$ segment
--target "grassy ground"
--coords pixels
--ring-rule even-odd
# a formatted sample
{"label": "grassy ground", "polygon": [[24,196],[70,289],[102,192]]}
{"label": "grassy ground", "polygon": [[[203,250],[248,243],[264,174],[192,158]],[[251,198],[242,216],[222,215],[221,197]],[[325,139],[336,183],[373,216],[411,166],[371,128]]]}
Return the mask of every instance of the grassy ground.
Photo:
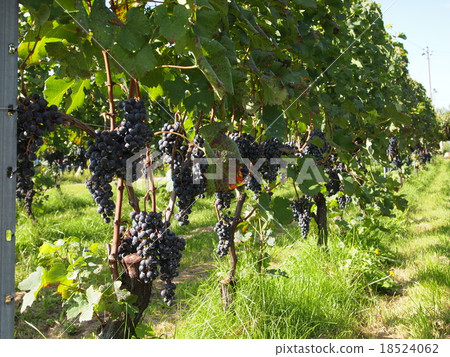
{"label": "grassy ground", "polygon": [[[219,259],[215,253],[216,237],[213,230],[215,215],[210,198],[199,201],[191,217],[191,225],[184,227],[172,226],[175,231],[187,239],[178,281],[177,304],[169,308],[163,304],[156,288],[152,303],[146,314],[145,321],[158,337],[193,338],[350,338],[395,337],[432,338],[449,336],[449,274],[450,161],[439,160],[426,170],[409,180],[402,189],[410,202],[409,212],[399,213],[395,219],[363,220],[354,207],[345,210],[344,219],[353,220],[353,230],[338,229],[336,225],[331,226],[329,246],[327,250],[316,247],[317,236],[314,227],[307,241],[300,238],[299,228],[292,224],[282,227],[274,227],[275,246],[265,248],[266,268],[263,274],[258,274],[255,242],[251,240],[239,245],[238,281],[233,306],[225,313],[222,309],[219,280],[227,275],[228,257]],[[112,226],[103,223],[80,177],[70,176],[62,183],[61,190],[52,189],[48,193],[50,198],[35,209],[37,222],[33,222],[19,210],[17,237],[17,281],[21,281],[36,268],[38,247],[44,242],[76,236],[87,246],[93,242],[108,243],[112,234]],[[17,313],[16,337],[38,338],[42,337],[29,323],[47,337],[91,337],[96,323],[76,324],[65,320],[59,297],[54,291],[46,289],[44,296],[23,314]],[[280,194],[288,198],[293,194],[289,189],[282,189]],[[105,279],[109,273],[105,267]]]}
{"label": "grassy ground", "polygon": [[379,337],[412,338],[450,338],[450,332],[450,225],[450,161],[440,160],[426,171],[422,172],[408,181],[401,191],[407,195],[411,207],[405,216],[404,223],[405,234],[401,238],[392,241],[392,248],[402,263],[395,268],[395,281],[403,287],[398,295],[392,298],[379,300],[369,316],[369,326],[374,325],[374,321],[381,321],[382,328],[373,328],[372,333]]}

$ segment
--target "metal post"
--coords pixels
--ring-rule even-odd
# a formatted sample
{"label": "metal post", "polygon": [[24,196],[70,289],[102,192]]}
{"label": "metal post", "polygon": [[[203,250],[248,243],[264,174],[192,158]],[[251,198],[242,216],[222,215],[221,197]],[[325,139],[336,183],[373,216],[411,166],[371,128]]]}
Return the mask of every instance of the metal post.
{"label": "metal post", "polygon": [[16,149],[17,144],[16,133],[16,113],[7,109],[16,107],[17,87],[17,65],[18,13],[17,0],[0,0],[0,338],[14,338],[14,297],[15,285],[14,281],[15,267],[15,197],[16,177],[14,173],[16,168]]}
{"label": "metal post", "polygon": [[431,101],[432,104],[433,102],[433,90],[431,82],[431,63],[430,59],[431,53],[429,47],[427,46],[424,53],[427,57],[428,71],[429,89],[429,93]]}

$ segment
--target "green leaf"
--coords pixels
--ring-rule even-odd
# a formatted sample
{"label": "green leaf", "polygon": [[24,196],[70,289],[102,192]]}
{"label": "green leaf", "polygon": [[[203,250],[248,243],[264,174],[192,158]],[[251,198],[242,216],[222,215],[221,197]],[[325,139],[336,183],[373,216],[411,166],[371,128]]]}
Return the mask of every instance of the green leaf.
{"label": "green leaf", "polygon": [[194,32],[199,36],[207,38],[212,38],[218,30],[218,24],[222,17],[221,13],[218,11],[213,11],[205,9],[206,10],[201,10],[196,12],[196,21],[194,27]]}
{"label": "green leaf", "polygon": [[228,15],[228,1],[226,0],[209,0],[209,2],[215,9],[219,10],[224,18]]}
{"label": "green leaf", "polygon": [[53,104],[58,106],[62,101],[64,96],[68,91],[75,83],[75,80],[67,77],[60,79],[54,76],[50,76],[45,83],[44,95],[49,104]]}
{"label": "green leaf", "polygon": [[58,0],[58,2],[64,9],[66,11],[70,12],[75,11],[77,10],[75,6],[76,2],[75,2],[72,0]]}
{"label": "green leaf", "polygon": [[175,80],[165,81],[162,85],[165,96],[169,99],[171,105],[178,105],[185,98],[188,87],[187,83],[179,77],[175,77]]}
{"label": "green leaf", "polygon": [[335,130],[333,133],[333,141],[340,147],[345,150],[349,152],[351,152],[354,150],[354,146],[352,138],[352,136],[347,133],[343,130]]}
{"label": "green leaf", "polygon": [[342,181],[344,188],[344,192],[345,194],[350,196],[354,194],[355,192],[355,183],[354,179],[350,176],[346,177],[342,180]]}
{"label": "green leaf", "polygon": [[104,1],[94,1],[92,5],[91,11],[89,17],[89,22],[92,29],[93,34],[96,40],[105,48],[110,48],[114,42],[116,37],[116,33],[122,23],[111,10],[107,8]]}
{"label": "green leaf", "polygon": [[90,305],[94,306],[98,304],[102,296],[102,293],[99,291],[94,289],[93,286],[90,286],[86,291],[86,296],[88,301]]}
{"label": "green leaf", "polygon": [[203,52],[215,74],[215,75],[225,87],[228,93],[233,94],[234,92],[231,70],[231,66],[227,56],[227,49],[219,42],[215,40],[210,40],[206,38],[201,38],[201,43],[203,50]]}
{"label": "green leaf", "polygon": [[69,320],[73,320],[81,314],[83,314],[83,316],[84,320],[81,320],[81,315],[80,318],[80,322],[82,321],[86,321],[91,319],[94,311],[92,307],[90,305],[84,298],[84,297],[80,295],[76,295],[73,300],[73,302],[77,304],[67,310],[66,315]]}
{"label": "green leaf", "polygon": [[39,10],[35,13],[33,15],[35,19],[35,25],[37,26],[41,26],[49,19],[50,13],[50,8],[45,4],[40,4]]}
{"label": "green leaf", "polygon": [[138,78],[142,78],[148,72],[154,69],[157,62],[151,45],[146,45],[138,52],[134,59],[135,63],[135,72]]}
{"label": "green leaf", "polygon": [[56,283],[66,280],[67,274],[67,270],[65,264],[61,263],[55,263],[51,268],[51,269],[43,274],[42,279],[42,284],[45,286],[49,284]]}
{"label": "green leaf", "polygon": [[125,26],[132,30],[136,34],[141,36],[150,34],[152,30],[152,27],[147,17],[144,13],[142,9],[133,7],[129,9],[126,15],[126,22]]}
{"label": "green leaf", "polygon": [[293,216],[292,210],[290,208],[290,202],[287,198],[281,197],[276,197],[273,199],[272,206],[272,210],[274,214],[275,219],[282,225],[285,225],[291,222],[292,222]]}
{"label": "green leaf", "polygon": [[[29,42],[23,42],[19,45],[18,52],[19,57],[23,60],[27,60],[27,65],[34,65],[39,63],[41,59],[47,56],[46,47],[46,41],[41,40],[36,45],[35,41]],[[34,52],[31,51],[34,49]]]}
{"label": "green leaf", "polygon": [[287,97],[288,93],[287,89],[283,87],[279,79],[272,76],[262,75],[260,85],[261,83],[263,101],[265,105],[278,105],[282,104]]}
{"label": "green leaf", "polygon": [[127,13],[125,26],[122,27],[117,35],[116,42],[122,47],[127,50],[132,51],[138,51],[146,44],[147,40],[147,35],[151,32],[151,27],[148,19],[145,15],[140,9],[136,8],[131,8]]}
{"label": "green leaf", "polygon": [[41,284],[41,278],[44,272],[45,272],[44,268],[39,266],[36,270],[36,271],[32,273],[24,280],[18,284],[18,288],[22,290],[28,290],[35,291]]}
{"label": "green leaf", "polygon": [[29,292],[24,296],[21,308],[21,313],[24,312],[27,307],[32,305],[33,301],[34,302],[39,291],[43,285],[41,280],[43,275],[45,271],[42,267],[38,267],[35,272],[31,273],[27,278],[18,284],[18,288],[22,290],[29,290]]}
{"label": "green leaf", "polygon": [[320,192],[321,188],[321,183],[325,182],[325,176],[322,165],[316,165],[313,158],[309,155],[302,158],[298,159],[298,168],[299,172],[297,177],[295,179],[300,188],[303,193],[311,196],[315,196]]}
{"label": "green leaf", "polygon": [[213,142],[219,134],[220,135],[225,135],[225,133],[229,130],[230,124],[231,123],[223,122],[214,122],[200,127],[199,132],[202,137],[208,142]]}
{"label": "green leaf", "polygon": [[263,114],[261,119],[265,125],[265,137],[267,138],[274,137],[280,139],[278,140],[283,140],[285,136],[286,132],[286,121],[281,110],[279,106],[274,106],[268,105],[263,108]]}
{"label": "green leaf", "polygon": [[49,243],[45,243],[39,248],[39,252],[38,257],[40,257],[44,255],[50,255],[61,249],[61,247]]}
{"label": "green leaf", "polygon": [[207,79],[211,85],[215,93],[219,100],[222,100],[226,92],[226,88],[225,85],[216,73],[206,57],[201,55],[200,57],[196,57],[196,61],[199,68]]}
{"label": "green leaf", "polygon": [[86,291],[86,298],[81,295],[77,295],[73,300],[76,304],[76,305],[67,310],[67,319],[74,319],[79,316],[79,322],[87,321],[91,320],[93,316],[94,312],[94,308],[98,305],[102,296],[101,291],[95,290],[93,286],[90,286]]}
{"label": "green leaf", "polygon": [[187,32],[188,28],[190,13],[186,7],[182,5],[175,5],[173,9],[173,14],[169,16],[166,5],[161,5],[156,7],[155,8],[155,21],[158,26],[159,24],[161,35],[165,37],[168,41],[173,42],[177,41],[180,38]]}
{"label": "green leaf", "polygon": [[295,0],[295,3],[303,7],[307,7],[305,8],[312,7],[317,7],[317,1],[315,0]]}
{"label": "green leaf", "polygon": [[82,106],[85,100],[86,95],[84,90],[90,88],[90,80],[88,79],[83,79],[85,80],[80,80],[74,83],[72,87],[71,86],[72,92],[66,106],[67,108],[65,113],[69,114],[74,110]]}
{"label": "green leaf", "polygon": [[258,202],[262,209],[263,208],[265,210],[269,210],[270,208],[270,202],[271,200],[269,194],[266,192],[262,192],[259,197],[259,198]]}
{"label": "green leaf", "polygon": [[317,136],[316,136],[309,140],[309,144],[310,143],[318,147],[319,148],[323,148],[325,144],[324,140]]}

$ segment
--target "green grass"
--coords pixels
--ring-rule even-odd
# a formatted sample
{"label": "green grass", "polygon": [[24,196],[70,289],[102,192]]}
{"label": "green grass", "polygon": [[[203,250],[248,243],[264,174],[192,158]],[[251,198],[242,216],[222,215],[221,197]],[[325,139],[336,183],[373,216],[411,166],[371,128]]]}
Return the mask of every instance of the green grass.
{"label": "green grass", "polygon": [[[177,304],[170,308],[162,303],[157,289],[144,321],[153,328],[157,336],[173,338],[334,338],[401,337],[424,338],[449,337],[449,270],[450,162],[439,160],[415,176],[409,179],[402,189],[411,204],[406,213],[397,212],[397,218],[369,219],[352,206],[345,211],[344,218],[355,223],[352,231],[330,224],[329,249],[317,248],[315,224],[307,241],[300,238],[299,228],[294,224],[274,228],[275,245],[266,249],[267,271],[261,275],[257,273],[258,243],[251,239],[237,246],[239,258],[236,289],[232,306],[225,313],[222,308],[219,281],[227,275],[229,257],[219,258],[215,253],[217,239],[213,230],[216,219],[211,197],[197,201],[189,226],[181,227],[174,223],[172,229],[187,240],[177,281]],[[63,176],[61,190],[53,189],[48,191],[49,198],[35,209],[37,223],[32,222],[19,208],[17,231],[17,261],[16,280],[20,281],[36,268],[38,248],[44,242],[76,236],[87,246],[95,242],[107,244],[112,237],[112,227],[103,222],[83,182],[83,177]],[[59,297],[48,290],[29,312],[19,316],[17,337],[40,337],[22,322],[28,320],[48,335],[52,326],[41,314],[55,316],[64,324]],[[288,198],[293,196],[292,188],[285,186],[275,194]],[[167,201],[166,197],[157,206],[162,209]],[[131,209],[125,204],[124,218]],[[108,269],[105,263],[105,275]]]}
{"label": "green grass", "polygon": [[392,242],[392,248],[400,258],[402,263],[396,270],[398,282],[404,287],[401,295],[393,302],[380,305],[380,312],[387,329],[394,336],[417,338],[450,338],[450,243],[450,162],[438,158],[434,164],[410,179],[401,192],[407,195],[410,206],[409,211],[403,216],[406,234]]}

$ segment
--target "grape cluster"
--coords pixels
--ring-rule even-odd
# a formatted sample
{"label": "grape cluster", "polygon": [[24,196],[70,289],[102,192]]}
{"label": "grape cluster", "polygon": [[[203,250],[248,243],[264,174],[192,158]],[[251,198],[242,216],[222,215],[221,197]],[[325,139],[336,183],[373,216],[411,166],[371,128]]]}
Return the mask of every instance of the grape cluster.
{"label": "grape cluster", "polygon": [[255,164],[261,156],[261,147],[256,141],[250,134],[244,133],[240,136],[238,132],[232,132],[229,136],[237,145],[242,158],[248,159],[251,163]]}
{"label": "grape cluster", "polygon": [[403,166],[403,161],[400,156],[395,156],[392,161],[392,162],[397,168],[401,168],[402,164]]}
{"label": "grape cluster", "polygon": [[[344,187],[340,179],[339,174],[344,173],[344,163],[337,161],[337,157],[335,154],[331,154],[325,163],[325,172],[329,175],[329,180],[326,186],[329,196],[332,196],[340,192],[344,192]],[[351,202],[351,197],[345,195],[341,195],[337,197],[337,201],[340,209],[345,209],[346,205]]]}
{"label": "grape cluster", "polygon": [[282,153],[281,149],[282,145],[277,138],[271,138],[264,141],[261,146],[263,154],[263,156],[266,160],[259,170],[265,180],[270,183],[276,180],[280,166],[280,164],[273,163],[269,160],[276,158],[281,158]]}
{"label": "grape cluster", "polygon": [[[250,134],[244,133],[241,135],[235,131],[228,136],[237,144],[241,157],[249,160],[251,164],[255,164],[262,156],[262,150],[261,146]],[[260,194],[262,187],[260,182],[256,179],[255,175],[251,173],[248,167],[243,163],[240,168],[241,175],[242,175],[246,184],[246,188],[254,192],[256,198]]]}
{"label": "grape cluster", "polygon": [[199,185],[194,184],[194,180],[192,168],[187,165],[184,165],[175,167],[172,173],[172,179],[174,187],[174,190],[177,196],[176,204],[178,208],[178,213],[175,214],[175,218],[181,226],[189,224],[189,215],[192,211],[192,207],[195,202],[197,195],[201,193],[198,191]]}
{"label": "grape cluster", "polygon": [[432,156],[429,152],[425,151],[422,151],[419,156],[419,161],[421,164],[425,164],[431,162]]}
{"label": "grape cluster", "polygon": [[329,180],[326,186],[329,196],[335,195],[336,194],[344,189],[340,179],[339,174],[342,174],[344,170],[344,164],[338,161],[337,155],[333,154],[328,155],[327,159],[323,162],[324,170],[327,174],[329,178]]}
{"label": "grape cluster", "polygon": [[17,129],[17,176],[16,194],[19,199],[25,200],[25,209],[28,214],[32,216],[31,207],[33,197],[35,193],[33,189],[34,185],[33,179],[34,173],[34,162],[37,158],[37,152],[44,143],[43,138],[45,135],[55,130],[55,126],[63,124],[63,120],[55,105],[48,106],[48,102],[35,93],[31,99],[27,98],[18,106],[17,110],[18,114]]}
{"label": "grape cluster", "polygon": [[230,245],[232,232],[231,231],[231,224],[232,220],[229,216],[225,214],[221,214],[221,219],[217,222],[215,228],[214,226],[214,231],[217,233],[219,240],[218,246],[216,252],[220,257],[222,257],[228,254],[229,247]]}
{"label": "grape cluster", "polygon": [[231,190],[227,191],[219,191],[215,193],[215,204],[217,208],[219,211],[230,208],[231,202],[231,200],[235,198],[235,193]]}
{"label": "grape cluster", "polygon": [[393,158],[398,155],[398,143],[396,138],[394,137],[390,137],[389,140],[389,144],[387,149],[386,152],[389,158]]}
{"label": "grape cluster", "polygon": [[296,142],[294,141],[287,141],[282,144],[282,149],[283,147],[285,151],[293,153],[297,153],[299,150],[299,148]]}
{"label": "grape cluster", "polygon": [[98,207],[97,211],[102,217],[106,223],[110,222],[114,211],[115,205],[112,199],[113,195],[111,182],[116,175],[124,176],[125,164],[123,157],[123,148],[120,142],[120,134],[116,131],[105,131],[96,130],[95,133],[96,134],[95,141],[88,141],[88,149],[85,156],[90,160],[88,167],[92,174],[90,179],[85,180],[87,187]]}
{"label": "grape cluster", "polygon": [[67,171],[80,170],[81,174],[87,168],[86,153],[86,149],[82,146],[76,146],[66,157],[63,162],[64,166],[64,169]]}
{"label": "grape cluster", "polygon": [[124,118],[121,122],[118,128],[118,132],[123,142],[123,147],[125,160],[145,147],[153,138],[153,133],[146,124],[146,119],[147,117],[145,105],[143,101],[132,98],[126,101],[122,101],[118,103],[118,108],[123,110]]}
{"label": "grape cluster", "polygon": [[[256,164],[261,157],[265,160],[258,170],[258,171],[263,179],[270,183],[276,180],[280,166],[280,164],[272,163],[270,159],[281,158],[283,145],[277,138],[271,138],[264,141],[260,144],[250,135],[245,133],[240,136],[238,132],[234,132],[228,136],[237,144],[241,157],[249,160],[251,164]],[[255,199],[260,194],[262,187],[255,174],[244,165],[241,166],[240,171],[246,183],[246,187],[255,193]]]}
{"label": "grape cluster", "polygon": [[43,159],[51,166],[57,167],[58,169],[62,171],[62,167],[63,167],[62,163],[64,159],[65,156],[63,152],[59,150],[54,150],[56,151],[46,151],[43,156]]}
{"label": "grape cluster", "polygon": [[298,200],[294,200],[291,204],[291,208],[293,212],[293,221],[298,222],[298,226],[300,227],[303,238],[306,238],[309,232],[309,225],[312,217],[311,212],[311,208],[313,204],[311,196],[304,195]]}
{"label": "grape cluster", "polygon": [[203,138],[198,135],[196,135],[194,139],[194,147],[192,151],[192,157],[194,160],[192,170],[193,168],[193,172],[194,182],[195,182],[204,188],[206,192],[206,180],[204,175],[208,168],[208,164],[204,163],[196,162],[195,159],[204,159],[206,156],[204,148],[204,144],[205,142]]}
{"label": "grape cluster", "polygon": [[339,192],[341,187],[341,182],[338,173],[339,172],[335,169],[331,168],[329,169],[325,169],[325,171],[328,175],[329,176],[329,180],[327,184],[326,185],[327,190],[330,196],[331,196]]}
{"label": "grape cluster", "polygon": [[172,179],[175,192],[177,196],[176,204],[179,212],[175,214],[175,218],[181,226],[189,224],[189,216],[193,205],[198,197],[203,197],[206,190],[206,180],[203,174],[206,172],[208,165],[203,163],[195,162],[195,159],[200,159],[204,157],[204,139],[197,135],[194,139],[192,150],[190,151],[188,145],[185,145],[183,138],[180,136],[183,132],[183,127],[177,122],[174,124],[165,123],[162,128],[162,139],[158,141],[159,150],[166,155],[166,161],[170,163],[172,167]]}
{"label": "grape cluster", "polygon": [[173,124],[165,123],[161,129],[162,133],[162,137],[158,143],[159,151],[166,155],[166,161],[170,163],[175,167],[181,165],[187,156],[188,146],[183,144],[183,138],[177,134],[181,134],[183,129],[180,123],[178,122]]}
{"label": "grape cluster", "polygon": [[95,131],[95,141],[88,141],[88,148],[86,152],[86,158],[90,159],[89,168],[92,174],[91,178],[86,181],[87,186],[94,200],[98,206],[98,211],[103,217],[105,222],[109,223],[115,207],[112,198],[113,195],[111,183],[115,175],[125,180],[126,174],[126,163],[129,158],[149,144],[153,137],[153,132],[145,125],[146,111],[143,101],[132,98],[126,101],[119,102],[118,107],[124,111],[124,118],[116,130]]}
{"label": "grape cluster", "polygon": [[[412,151],[412,156],[416,158],[419,162],[421,164],[426,164],[426,163],[431,161],[432,157],[431,153],[429,152],[419,144],[418,144],[414,147],[410,147],[411,153]],[[411,158],[410,161],[412,162]]]}
{"label": "grape cluster", "polygon": [[65,155],[62,151],[58,150],[47,152],[44,154],[44,158],[50,166],[56,167],[61,172],[65,171],[70,172],[76,170],[80,170],[82,174],[84,170],[87,168],[86,151],[83,146],[76,146],[71,149],[68,155]]}
{"label": "grape cluster", "polygon": [[189,215],[192,211],[192,207],[197,198],[204,198],[204,194],[206,191],[206,180],[204,174],[208,168],[208,164],[197,162],[194,160],[203,158],[205,154],[202,148],[204,144],[204,139],[197,135],[194,139],[194,146],[192,150],[191,157],[187,157],[181,166],[176,165],[173,172],[172,177],[175,192],[178,198],[177,202],[178,212],[175,216],[180,225],[185,225],[189,224]]}
{"label": "grape cluster", "polygon": [[121,243],[118,249],[118,256],[120,260],[128,255],[134,253],[143,259],[139,262],[139,279],[145,283],[150,283],[159,276],[161,280],[165,282],[164,288],[161,292],[164,302],[171,307],[175,295],[174,291],[176,286],[172,281],[178,274],[178,268],[180,265],[181,253],[185,248],[185,240],[179,237],[173,232],[166,228],[170,223],[164,224],[162,220],[163,216],[161,213],[149,212],[143,212],[138,213],[132,212],[130,216],[132,219],[132,226],[128,231],[125,227],[121,227]]}
{"label": "grape cluster", "polygon": [[258,197],[261,192],[262,189],[262,185],[261,184],[254,175],[250,175],[250,177],[247,182],[246,188],[254,192],[255,199]]}
{"label": "grape cluster", "polygon": [[390,137],[389,140],[389,144],[386,153],[391,162],[395,165],[396,168],[400,168],[403,164],[403,160],[401,158],[399,154],[398,142],[396,138],[394,137]]}
{"label": "grape cluster", "polygon": [[342,196],[338,196],[337,199],[338,204],[340,209],[343,210],[345,209],[346,205],[352,202],[352,200],[350,196],[344,195]]}
{"label": "grape cluster", "polygon": [[[302,155],[312,155],[316,161],[321,163],[324,159],[324,154],[330,153],[330,147],[323,132],[317,129],[311,132],[308,142],[305,146],[302,152]],[[317,146],[311,142],[316,137],[320,139],[323,143],[322,147]]]}

